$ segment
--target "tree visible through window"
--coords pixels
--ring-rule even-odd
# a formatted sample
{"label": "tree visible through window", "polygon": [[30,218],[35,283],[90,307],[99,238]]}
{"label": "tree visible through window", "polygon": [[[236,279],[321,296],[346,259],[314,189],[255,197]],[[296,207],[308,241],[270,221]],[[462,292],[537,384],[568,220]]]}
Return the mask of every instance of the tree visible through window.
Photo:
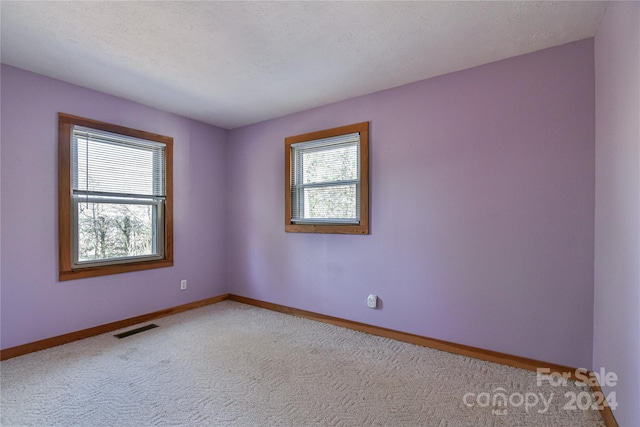
{"label": "tree visible through window", "polygon": [[287,197],[285,230],[295,232],[368,234],[368,122],[359,124],[287,138],[285,142],[286,152],[286,189]]}
{"label": "tree visible through window", "polygon": [[78,263],[82,262],[151,255],[156,253],[153,243],[153,226],[153,206],[122,204],[86,202],[80,201],[77,206],[78,212]]}
{"label": "tree visible through window", "polygon": [[172,223],[171,176],[172,138],[71,116],[60,114],[60,182],[60,280],[167,266],[172,265]]}

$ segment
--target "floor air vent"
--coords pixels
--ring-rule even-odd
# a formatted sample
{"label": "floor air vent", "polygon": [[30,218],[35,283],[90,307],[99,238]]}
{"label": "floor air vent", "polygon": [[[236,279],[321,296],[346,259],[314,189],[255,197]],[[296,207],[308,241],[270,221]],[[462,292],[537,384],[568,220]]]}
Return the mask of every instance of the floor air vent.
{"label": "floor air vent", "polygon": [[122,333],[116,334],[114,336],[120,339],[139,333],[158,327],[158,325],[154,324],[150,324],[145,326],[128,331]]}

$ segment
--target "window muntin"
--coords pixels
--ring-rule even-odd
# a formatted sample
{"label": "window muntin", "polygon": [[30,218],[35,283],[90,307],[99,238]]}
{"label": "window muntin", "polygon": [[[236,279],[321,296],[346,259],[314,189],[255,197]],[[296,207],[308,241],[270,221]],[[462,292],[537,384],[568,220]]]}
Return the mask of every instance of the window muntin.
{"label": "window muntin", "polygon": [[70,279],[169,266],[173,265],[172,237],[172,138],[60,113],[59,118],[59,202],[60,280]]}
{"label": "window muntin", "polygon": [[368,234],[368,122],[318,132],[285,138],[285,172],[286,178],[285,231],[300,232],[361,234]]}

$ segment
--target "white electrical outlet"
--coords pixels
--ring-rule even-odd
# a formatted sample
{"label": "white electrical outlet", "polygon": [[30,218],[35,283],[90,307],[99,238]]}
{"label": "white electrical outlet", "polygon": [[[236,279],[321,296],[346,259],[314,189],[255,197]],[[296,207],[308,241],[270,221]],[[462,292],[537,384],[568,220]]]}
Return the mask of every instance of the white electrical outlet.
{"label": "white electrical outlet", "polygon": [[374,294],[370,294],[367,299],[367,306],[371,308],[377,308],[378,297]]}
{"label": "white electrical outlet", "polygon": [[187,280],[181,280],[180,285],[180,289],[182,290],[186,290],[187,288]]}

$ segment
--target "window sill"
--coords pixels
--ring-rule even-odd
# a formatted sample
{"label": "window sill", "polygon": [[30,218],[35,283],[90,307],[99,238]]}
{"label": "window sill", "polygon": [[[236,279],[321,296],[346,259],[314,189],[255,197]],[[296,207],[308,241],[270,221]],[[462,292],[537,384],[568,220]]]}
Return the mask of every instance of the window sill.
{"label": "window sill", "polygon": [[352,224],[295,224],[287,223],[285,226],[285,232],[306,233],[315,233],[338,234],[369,234],[369,228],[367,224],[362,224],[358,225]]}
{"label": "window sill", "polygon": [[161,260],[143,261],[134,263],[118,264],[81,268],[63,271],[59,271],[59,281],[63,281],[107,275],[114,274],[159,268],[170,267],[174,265],[172,260],[163,259]]}

